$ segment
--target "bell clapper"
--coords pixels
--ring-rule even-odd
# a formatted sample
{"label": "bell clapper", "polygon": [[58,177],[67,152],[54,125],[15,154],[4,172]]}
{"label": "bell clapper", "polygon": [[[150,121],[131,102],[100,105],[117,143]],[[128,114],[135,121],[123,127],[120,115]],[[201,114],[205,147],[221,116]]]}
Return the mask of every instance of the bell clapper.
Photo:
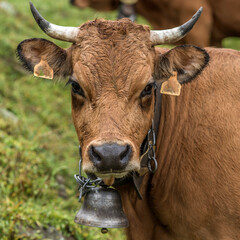
{"label": "bell clapper", "polygon": [[102,228],[101,231],[102,234],[104,234],[108,233],[108,229],[106,228]]}

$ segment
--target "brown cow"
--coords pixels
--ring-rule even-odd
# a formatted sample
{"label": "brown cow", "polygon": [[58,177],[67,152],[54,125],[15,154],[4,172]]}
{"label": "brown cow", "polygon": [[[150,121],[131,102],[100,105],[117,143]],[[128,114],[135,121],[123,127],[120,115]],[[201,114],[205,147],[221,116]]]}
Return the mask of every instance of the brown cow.
{"label": "brown cow", "polygon": [[[182,43],[192,44],[200,46],[221,46],[221,39],[231,36],[236,36],[240,37],[240,18],[239,14],[240,10],[240,1],[236,0],[224,0],[220,1],[216,0],[172,0],[174,1],[166,0],[138,0],[136,7],[138,13],[146,18],[152,25],[154,29],[162,29],[171,28],[184,22],[202,5],[204,8],[203,16],[196,25],[196,28],[187,35],[181,42]],[[79,7],[83,8],[88,6],[100,11],[113,10],[118,6],[120,0],[72,0],[71,3]]]}
{"label": "brown cow", "polygon": [[[73,43],[71,47],[65,50],[44,39],[29,39],[19,43],[18,52],[20,59],[30,71],[42,68],[53,69],[54,75],[71,76],[69,82],[72,86],[72,116],[82,150],[83,166],[84,170],[104,178],[122,178],[132,171],[140,171],[140,148],[151,126],[154,113],[154,85],[162,82],[167,83],[174,73],[178,74],[177,79],[182,85],[180,96],[162,95],[162,103],[155,108],[157,112],[161,111],[156,147],[158,168],[155,174],[148,173],[144,176],[140,191],[144,200],[139,200],[131,182],[117,187],[121,194],[125,211],[131,224],[127,231],[129,239],[144,240],[154,239],[159,240],[201,240],[240,239],[240,127],[240,53],[234,50],[212,49],[205,50],[194,46],[179,46],[171,50],[157,49],[152,46],[173,38],[175,41],[186,33],[179,34],[181,27],[169,32],[150,32],[148,27],[136,24],[127,19],[116,21],[95,20],[87,23],[78,28],[70,28],[53,25],[42,18],[33,6],[31,6],[34,16],[42,29],[52,37]],[[156,89],[157,95],[160,89]]]}

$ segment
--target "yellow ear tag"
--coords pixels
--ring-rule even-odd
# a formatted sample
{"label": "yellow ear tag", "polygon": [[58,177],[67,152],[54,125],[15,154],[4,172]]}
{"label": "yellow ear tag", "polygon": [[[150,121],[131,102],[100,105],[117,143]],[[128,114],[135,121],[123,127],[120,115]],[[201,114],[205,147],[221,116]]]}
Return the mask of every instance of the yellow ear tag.
{"label": "yellow ear tag", "polygon": [[49,65],[47,61],[43,59],[41,59],[41,61],[37,64],[34,66],[34,76],[48,79],[53,79],[53,70]]}
{"label": "yellow ear tag", "polygon": [[165,94],[176,96],[179,96],[181,92],[181,84],[178,82],[177,77],[177,73],[178,72],[174,71],[172,76],[166,81],[162,83],[160,93]]}

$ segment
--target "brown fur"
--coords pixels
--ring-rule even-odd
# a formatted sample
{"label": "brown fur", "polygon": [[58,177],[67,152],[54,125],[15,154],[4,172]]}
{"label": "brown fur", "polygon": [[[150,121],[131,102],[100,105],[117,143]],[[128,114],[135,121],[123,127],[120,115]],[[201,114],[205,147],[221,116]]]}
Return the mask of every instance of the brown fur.
{"label": "brown fur", "polygon": [[[131,145],[133,149],[132,157],[125,171],[139,170],[140,166],[139,153],[140,146],[150,127],[153,116],[154,102],[154,93],[149,96],[141,97],[141,93],[153,77],[158,81],[164,81],[174,70],[178,71],[182,85],[182,91],[180,97],[162,96],[161,116],[156,149],[158,169],[154,175],[147,174],[144,178],[141,188],[143,200],[138,199],[132,184],[128,184],[118,187],[122,197],[124,208],[131,226],[127,229],[129,239],[146,240],[152,239],[161,240],[194,240],[211,239],[218,240],[225,239],[234,240],[240,239],[239,221],[240,207],[240,166],[239,162],[240,142],[240,100],[239,95],[240,53],[232,50],[214,49],[206,49],[210,56],[210,61],[207,66],[208,55],[204,50],[191,46],[181,46],[170,51],[152,48],[149,38],[149,28],[133,24],[128,20],[123,20],[116,22],[98,20],[82,25],[78,42],[66,51],[67,57],[62,59],[61,66],[72,66],[69,72],[73,72],[72,78],[80,84],[84,91],[86,98],[72,92],[72,113],[73,119],[83,153],[83,168],[87,171],[97,174],[88,156],[88,148],[91,143],[98,144],[116,142],[121,144],[126,143]],[[28,50],[33,45],[20,43],[21,59],[29,66],[34,66],[39,58],[37,54],[33,54]],[[50,43],[44,48],[37,48],[40,56],[48,51],[55,58],[65,50],[58,49]],[[35,39],[35,44],[42,46],[42,40]]]}
{"label": "brown fur", "polygon": [[[175,27],[182,24],[186,21],[191,18],[193,14],[197,11],[200,6],[203,6],[203,11],[202,16],[194,28],[180,43],[183,44],[193,44],[199,46],[221,46],[221,40],[226,37],[233,36],[240,36],[240,19],[239,15],[240,7],[240,1],[236,0],[226,0],[222,1],[210,0],[197,0],[193,1],[189,0],[176,0],[172,1],[168,0],[138,0],[136,5],[137,13],[145,17],[152,25],[154,29],[166,29]],[[88,6],[101,11],[111,10],[116,8],[119,4],[119,0],[74,0],[74,5],[80,7],[80,8]]]}

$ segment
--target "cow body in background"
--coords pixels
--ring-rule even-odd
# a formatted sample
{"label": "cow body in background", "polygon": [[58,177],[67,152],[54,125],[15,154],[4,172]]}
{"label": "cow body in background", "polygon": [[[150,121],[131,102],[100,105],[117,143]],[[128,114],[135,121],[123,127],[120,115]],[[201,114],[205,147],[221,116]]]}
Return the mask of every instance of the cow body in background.
{"label": "cow body in background", "polygon": [[[196,25],[196,28],[191,31],[180,43],[185,44],[193,44],[199,46],[221,46],[221,40],[224,38],[233,36],[240,37],[240,18],[239,14],[240,10],[240,1],[236,0],[225,0],[221,1],[209,0],[197,0],[193,1],[189,0],[172,0],[174,1],[166,0],[138,0],[136,7],[137,13],[146,18],[152,25],[154,29],[167,29],[181,24],[190,18],[201,5],[204,9],[203,16]],[[100,11],[104,11],[116,9],[119,3],[119,0],[72,0],[71,3],[79,7],[83,8],[88,6]]]}
{"label": "cow body in background", "polygon": [[155,103],[154,86],[168,81],[177,72],[177,80],[182,86],[180,97],[163,95],[161,105],[155,107],[161,112],[156,144],[157,171],[153,174],[148,173],[144,176],[140,191],[144,200],[138,199],[132,182],[117,187],[122,197],[124,209],[130,224],[127,232],[129,239],[144,240],[192,240],[209,239],[218,240],[223,239],[234,240],[240,239],[240,160],[239,156],[240,148],[240,97],[239,93],[240,77],[240,53],[234,50],[214,49],[203,49],[189,45],[179,46],[170,50],[155,48],[157,34],[150,31],[148,27],[136,24],[127,19],[116,21],[97,20],[86,23],[79,28],[69,28],[53,25],[41,18],[38,12],[31,6],[35,18],[46,33],[55,38],[73,42],[70,48],[63,49],[51,42],[43,39],[27,39],[18,45],[18,54],[20,59],[30,71],[35,71],[39,65],[52,69],[54,75],[70,76],[69,83],[72,87],[72,116],[82,150],[83,169],[89,174],[93,174],[107,180],[114,178],[122,180],[133,171],[141,173],[140,148],[152,124]]}

